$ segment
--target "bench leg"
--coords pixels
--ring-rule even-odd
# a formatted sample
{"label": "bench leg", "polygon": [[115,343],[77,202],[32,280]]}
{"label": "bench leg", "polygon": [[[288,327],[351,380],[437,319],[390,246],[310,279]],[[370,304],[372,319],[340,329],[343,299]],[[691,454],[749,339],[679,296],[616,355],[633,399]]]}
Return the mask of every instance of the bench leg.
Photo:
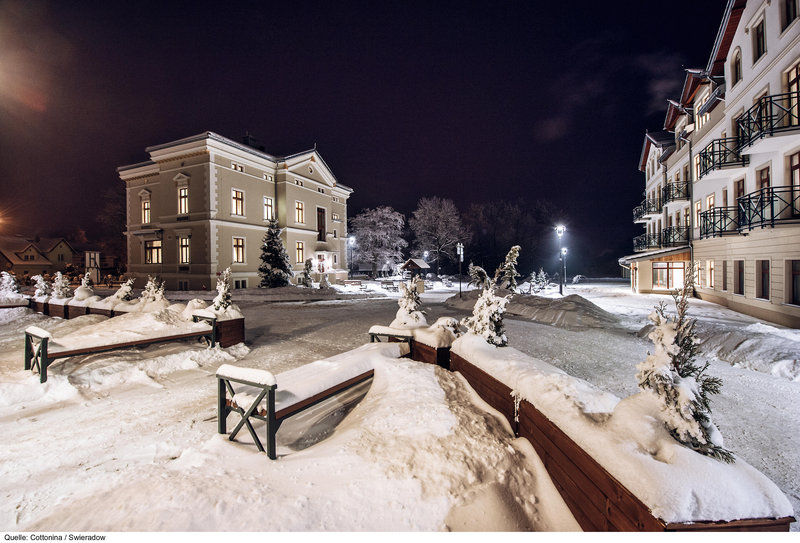
{"label": "bench leg", "polygon": [[276,449],[276,434],[279,426],[275,417],[275,389],[273,388],[268,390],[267,397],[267,411],[268,411],[266,424],[267,440],[267,454],[270,459],[274,460],[277,458]]}
{"label": "bench leg", "polygon": [[226,404],[226,382],[222,379],[218,379],[218,433],[223,434],[227,433],[226,427],[228,408]]}
{"label": "bench leg", "polygon": [[34,355],[33,352],[32,340],[30,335],[26,334],[25,336],[24,349],[24,370],[31,370],[31,363]]}

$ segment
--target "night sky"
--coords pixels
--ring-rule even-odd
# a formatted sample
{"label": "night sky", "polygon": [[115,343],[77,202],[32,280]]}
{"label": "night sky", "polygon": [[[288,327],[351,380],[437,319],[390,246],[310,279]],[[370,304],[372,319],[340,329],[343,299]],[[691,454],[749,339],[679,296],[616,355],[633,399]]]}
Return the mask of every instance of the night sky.
{"label": "night sky", "polygon": [[725,1],[619,2],[318,2],[54,2],[0,0],[0,234],[69,235],[83,229],[91,240],[102,234],[97,218],[107,188],[122,185],[115,168],[148,159],[145,148],[209,130],[238,141],[248,131],[273,155],[290,154],[316,146],[339,180],[355,190],[348,209],[351,217],[364,208],[387,204],[408,215],[422,196],[449,197],[461,208],[482,200],[547,199],[564,209],[573,273],[591,273],[632,252],[632,238],[642,230],[631,222],[631,209],[640,202],[644,179],[637,167],[645,130],[662,130],[667,98],[677,98],[684,78],[683,68],[705,67],[724,11]]}

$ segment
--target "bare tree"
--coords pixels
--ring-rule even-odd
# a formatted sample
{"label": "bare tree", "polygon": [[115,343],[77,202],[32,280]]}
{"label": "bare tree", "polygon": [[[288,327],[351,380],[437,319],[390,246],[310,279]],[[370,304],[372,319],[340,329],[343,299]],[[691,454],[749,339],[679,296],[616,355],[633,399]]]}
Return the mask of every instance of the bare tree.
{"label": "bare tree", "polygon": [[440,274],[441,260],[443,256],[452,261],[456,260],[455,249],[458,242],[467,243],[471,236],[463,222],[459,212],[452,200],[435,197],[423,198],[419,201],[418,206],[409,220],[409,224],[415,236],[415,250],[420,253],[427,251],[436,258],[436,274]]}
{"label": "bare tree", "polygon": [[407,243],[402,236],[405,220],[404,215],[387,206],[382,206],[374,209],[365,209],[351,220],[351,231],[356,239],[357,259],[363,262],[371,263],[373,278],[377,275],[378,266],[387,263],[396,265],[403,261],[402,249],[406,247]]}

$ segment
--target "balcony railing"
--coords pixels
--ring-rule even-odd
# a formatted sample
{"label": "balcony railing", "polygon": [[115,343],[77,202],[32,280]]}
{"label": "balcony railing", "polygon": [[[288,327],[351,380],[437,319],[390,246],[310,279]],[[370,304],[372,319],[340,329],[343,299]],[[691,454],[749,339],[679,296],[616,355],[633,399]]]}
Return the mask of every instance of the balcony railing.
{"label": "balcony railing", "polygon": [[738,230],[749,229],[760,227],[773,226],[777,223],[800,223],[800,187],[767,187],[738,198]]}
{"label": "balcony railing", "polygon": [[700,239],[733,234],[738,234],[738,207],[716,207],[701,213],[700,216]]}
{"label": "balcony railing", "polygon": [[688,186],[688,182],[681,182],[679,183],[670,183],[663,187],[662,192],[662,196],[664,204],[674,201],[685,200],[689,200]]}
{"label": "balcony railing", "polygon": [[647,233],[634,238],[633,242],[634,248],[634,252],[639,252],[653,249],[661,248],[661,233],[655,233],[653,234]]}
{"label": "balcony railing", "polygon": [[800,128],[800,90],[788,93],[764,96],[760,99],[737,120],[740,133],[738,145],[740,148],[747,145],[751,145],[758,139],[778,132]]}
{"label": "balcony railing", "polygon": [[685,226],[671,226],[663,229],[661,236],[661,245],[664,247],[677,247],[687,245],[689,241],[689,228]]}
{"label": "balcony railing", "polygon": [[746,166],[749,160],[748,156],[736,150],[740,142],[737,138],[721,138],[714,140],[700,152],[698,156],[700,167],[700,176],[701,178],[713,170],[720,169],[731,166]]}
{"label": "balcony railing", "polygon": [[657,215],[662,212],[663,204],[661,198],[647,198],[638,206],[633,209],[633,221],[636,222],[642,221],[647,215]]}

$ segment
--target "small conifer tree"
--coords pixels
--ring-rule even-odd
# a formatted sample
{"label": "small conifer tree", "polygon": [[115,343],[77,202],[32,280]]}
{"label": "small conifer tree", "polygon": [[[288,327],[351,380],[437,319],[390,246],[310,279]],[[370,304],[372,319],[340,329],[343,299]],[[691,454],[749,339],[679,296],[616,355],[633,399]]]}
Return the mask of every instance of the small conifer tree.
{"label": "small conifer tree", "polygon": [[34,297],[40,297],[48,296],[52,293],[51,285],[47,281],[42,275],[36,275],[31,278],[35,283],[35,288]]}
{"label": "small conifer tree", "polygon": [[0,294],[18,294],[20,291],[19,286],[15,277],[15,276],[4,271],[0,273]]}
{"label": "small conifer tree", "polygon": [[496,282],[501,288],[505,288],[509,290],[514,291],[517,285],[516,278],[520,276],[516,269],[518,255],[519,257],[520,246],[516,245],[511,248],[506,257],[505,262],[496,270],[495,277]]}
{"label": "small conifer tree", "polygon": [[117,291],[114,295],[114,297],[120,300],[125,301],[130,301],[133,297],[133,287],[134,279],[130,277]]}
{"label": "small conifer tree", "polygon": [[291,268],[289,257],[284,246],[281,236],[281,229],[276,218],[269,221],[268,227],[263,240],[261,256],[260,255],[261,263],[258,270],[261,277],[260,287],[265,288],[274,288],[287,286],[293,274]]}
{"label": "small conifer tree", "polygon": [[54,298],[67,298],[71,296],[71,290],[69,287],[69,282],[67,278],[60,273],[62,272],[56,272],[53,282],[52,291]]}
{"label": "small conifer tree", "polygon": [[152,302],[159,301],[164,299],[164,283],[156,276],[148,276],[148,280],[140,296],[140,299],[147,302]]}
{"label": "small conifer tree", "polygon": [[481,289],[485,288],[489,281],[488,273],[481,267],[475,265],[471,262],[468,267],[468,274],[470,278],[469,285],[474,286]]}
{"label": "small conifer tree", "polygon": [[404,282],[399,283],[400,296],[398,302],[399,307],[409,315],[416,311],[419,311],[421,304],[420,296],[415,287],[417,276],[414,276],[408,283]]}
{"label": "small conifer tree", "polygon": [[490,344],[500,347],[507,346],[507,338],[504,331],[503,314],[509,300],[508,297],[502,297],[495,295],[495,285],[488,284],[483,290],[474,307],[472,317],[468,317],[462,320],[461,324],[471,332],[482,337]]}
{"label": "small conifer tree", "polygon": [[700,364],[695,361],[698,350],[695,331],[695,320],[687,317],[689,298],[693,289],[693,273],[689,270],[683,288],[674,296],[678,315],[670,318],[666,313],[665,305],[662,301],[649,317],[655,326],[648,336],[654,343],[654,354],[649,354],[644,361],[637,365],[639,387],[643,390],[650,390],[659,397],[662,403],[661,412],[670,434],[679,442],[700,453],[728,463],[734,463],[734,455],[725,448],[721,435],[711,419],[710,395],[719,394],[722,383],[720,378],[706,375],[709,363]]}
{"label": "small conifer tree", "polygon": [[311,287],[313,282],[312,281],[311,273],[312,269],[312,259],[307,259],[304,264],[304,269],[298,277],[298,285],[307,287]]}
{"label": "small conifer tree", "polygon": [[84,275],[81,280],[81,286],[85,288],[90,289],[92,284],[89,271],[86,271]]}
{"label": "small conifer tree", "polygon": [[228,308],[231,304],[231,270],[229,266],[218,276],[216,289],[218,293],[212,302],[214,310],[223,310]]}

